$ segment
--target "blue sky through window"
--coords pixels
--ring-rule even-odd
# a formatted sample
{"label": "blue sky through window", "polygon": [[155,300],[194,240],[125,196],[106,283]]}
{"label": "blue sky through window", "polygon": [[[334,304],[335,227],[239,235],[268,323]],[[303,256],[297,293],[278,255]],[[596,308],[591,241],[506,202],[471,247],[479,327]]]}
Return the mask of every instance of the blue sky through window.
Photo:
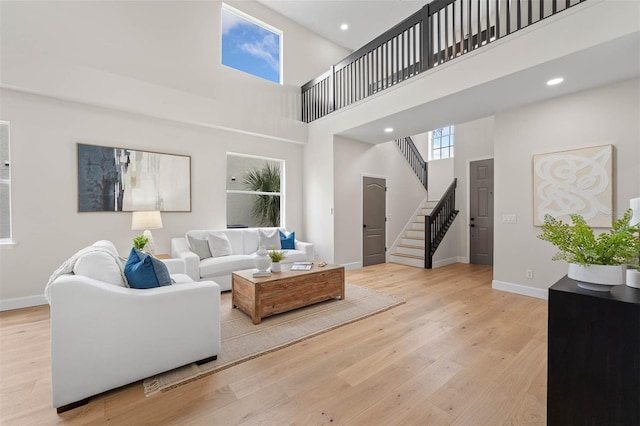
{"label": "blue sky through window", "polygon": [[222,7],[222,64],[277,83],[281,83],[280,72],[280,44],[281,34],[263,27],[248,19],[233,12],[228,8]]}

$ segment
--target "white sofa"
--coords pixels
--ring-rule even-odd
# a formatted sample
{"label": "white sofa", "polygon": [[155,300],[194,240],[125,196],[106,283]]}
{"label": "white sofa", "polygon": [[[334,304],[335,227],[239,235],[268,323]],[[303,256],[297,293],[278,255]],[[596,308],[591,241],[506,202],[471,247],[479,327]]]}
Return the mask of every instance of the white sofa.
{"label": "white sofa", "polygon": [[[212,280],[218,283],[222,291],[231,290],[231,272],[241,270],[255,268],[255,253],[262,244],[268,251],[272,247],[261,238],[261,233],[268,233],[279,230],[286,233],[284,228],[263,227],[259,228],[214,229],[210,230],[192,230],[187,232],[185,237],[173,238],[171,242],[171,254],[173,258],[182,259],[185,265],[186,272],[193,280]],[[201,258],[190,246],[194,239],[201,241],[210,241],[211,235],[224,236],[229,240],[231,253],[227,255],[215,256]],[[295,249],[286,249],[286,260],[282,263],[291,263],[297,261],[314,261],[314,251],[313,244],[296,240],[295,239]]]}
{"label": "white sofa", "polygon": [[[86,403],[91,396],[197,361],[214,359],[220,351],[220,287],[214,282],[195,282],[183,273],[183,262],[176,260],[166,262],[174,284],[150,289],[133,289],[117,283],[118,267],[108,263],[117,261],[103,252],[92,253],[104,267],[94,266],[87,271],[90,276],[74,273],[54,273],[45,293],[51,304],[51,340],[53,405],[61,412]],[[112,243],[101,241],[100,245],[116,253]]]}

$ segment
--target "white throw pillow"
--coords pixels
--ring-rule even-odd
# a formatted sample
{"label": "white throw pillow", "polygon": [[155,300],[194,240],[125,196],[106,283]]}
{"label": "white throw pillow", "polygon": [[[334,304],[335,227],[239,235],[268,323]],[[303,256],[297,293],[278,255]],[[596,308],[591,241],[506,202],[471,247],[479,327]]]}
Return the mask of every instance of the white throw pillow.
{"label": "white throw pillow", "polygon": [[123,287],[126,287],[122,277],[121,271],[115,259],[110,254],[103,252],[90,252],[82,255],[77,259],[73,269],[74,274],[85,276],[107,283]]}
{"label": "white throw pillow", "polygon": [[93,246],[98,247],[100,247],[109,250],[114,256],[118,257],[119,255],[114,245],[111,241],[107,240],[99,240],[94,243]]}
{"label": "white throw pillow", "polygon": [[222,233],[210,233],[207,238],[209,248],[212,254],[212,257],[228,256],[232,254],[232,250],[230,242],[226,234]]}
{"label": "white throw pillow", "polygon": [[273,250],[271,249],[280,250],[281,248],[281,243],[279,233],[279,229],[259,229],[259,247],[263,246],[268,250]]}
{"label": "white throw pillow", "polygon": [[188,244],[189,244],[191,251],[198,255],[201,260],[212,257],[211,251],[210,251],[207,239],[200,239],[190,235],[187,235]]}

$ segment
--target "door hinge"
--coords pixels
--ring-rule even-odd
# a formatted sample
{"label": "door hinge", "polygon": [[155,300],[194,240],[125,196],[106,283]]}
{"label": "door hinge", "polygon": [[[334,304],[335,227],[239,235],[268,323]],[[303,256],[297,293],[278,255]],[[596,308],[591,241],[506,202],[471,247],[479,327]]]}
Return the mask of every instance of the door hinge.
{"label": "door hinge", "polygon": [[385,186],[385,192],[387,192],[388,188],[388,187]]}
{"label": "door hinge", "polygon": [[386,216],[385,218],[385,222],[387,222],[388,218]]}
{"label": "door hinge", "polygon": [[385,247],[384,251],[387,252],[387,248]]}

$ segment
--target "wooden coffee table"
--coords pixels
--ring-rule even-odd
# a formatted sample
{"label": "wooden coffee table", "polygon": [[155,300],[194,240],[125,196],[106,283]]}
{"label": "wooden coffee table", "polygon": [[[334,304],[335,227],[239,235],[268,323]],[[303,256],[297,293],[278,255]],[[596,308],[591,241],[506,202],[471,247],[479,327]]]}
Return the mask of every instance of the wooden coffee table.
{"label": "wooden coffee table", "polygon": [[330,265],[322,267],[315,265],[308,271],[286,271],[278,273],[273,273],[268,277],[253,277],[254,269],[232,272],[232,306],[241,310],[251,317],[254,324],[259,324],[263,318],[334,298],[345,299],[344,266]]}

